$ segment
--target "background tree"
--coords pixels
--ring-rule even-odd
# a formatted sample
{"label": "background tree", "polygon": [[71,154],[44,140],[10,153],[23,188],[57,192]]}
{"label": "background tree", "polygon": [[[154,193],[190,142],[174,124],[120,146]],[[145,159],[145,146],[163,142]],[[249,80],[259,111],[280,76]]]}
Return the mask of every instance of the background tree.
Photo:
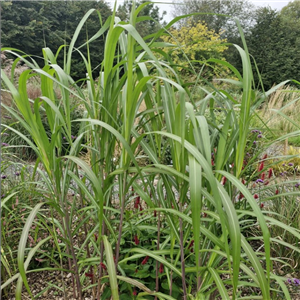
{"label": "background tree", "polygon": [[39,12],[43,5],[43,2],[30,2],[10,1],[10,2],[1,2],[1,42],[3,47],[13,47],[24,51],[29,54],[37,55],[41,55],[41,48],[44,47],[44,40],[42,26],[43,22],[39,16]]}
{"label": "background tree", "polygon": [[209,30],[214,30],[218,34],[222,34],[222,38],[223,37],[227,38],[230,43],[232,38],[238,36],[238,32],[235,21],[231,18],[215,15],[216,14],[223,14],[238,18],[244,30],[248,31],[253,21],[253,14],[255,10],[255,6],[251,2],[247,0],[226,0],[222,1],[202,0],[184,0],[179,5],[178,2],[174,3],[174,7],[173,16],[175,17],[181,15],[193,13],[209,13],[207,14],[193,16],[193,21],[195,22],[204,21],[207,25]]}
{"label": "background tree", "polygon": [[[161,27],[160,24],[163,20],[165,14],[166,16],[166,11],[163,11],[160,15],[159,7],[154,5],[154,3],[150,3],[144,7],[141,11],[138,16],[141,17],[148,17],[148,19],[139,22],[137,29],[141,36],[145,37],[155,32]],[[123,4],[118,7],[117,15],[121,20],[128,21],[130,16],[130,14],[132,7],[133,1],[129,0],[125,0]],[[145,3],[150,1],[148,0],[142,0],[136,2],[136,8]]]}
{"label": "background tree", "polygon": [[[253,22],[245,34],[249,51],[253,58],[252,66],[255,71],[255,61],[261,76],[265,89],[269,89],[275,84],[283,81],[287,79],[294,79],[299,80],[300,60],[300,0],[292,1],[280,11],[273,10],[269,7],[264,7],[256,9],[254,13]],[[242,69],[242,64],[239,54],[234,46],[230,46],[225,53],[226,60],[237,68],[241,73]],[[230,42],[241,46],[241,41],[239,36],[230,39]],[[260,85],[259,75],[255,72],[254,77],[256,86]]]}
{"label": "background tree", "polygon": [[291,29],[295,30],[299,32],[300,30],[300,2],[298,1],[291,1],[285,7],[284,6],[280,12],[280,16],[283,23],[284,24],[291,27]]}
{"label": "background tree", "polygon": [[[1,20],[1,40],[3,47],[13,47],[21,50],[28,54],[42,57],[42,48],[48,46],[54,53],[63,44],[69,44],[73,34],[80,20],[89,9],[94,8],[101,13],[103,23],[111,13],[110,6],[103,1],[10,1],[2,3]],[[94,12],[86,23],[85,28],[81,32],[76,43],[75,47],[78,47],[86,42],[87,36],[92,37],[99,29],[99,16]],[[103,37],[89,44],[92,64],[93,69],[100,64],[103,58],[104,41]],[[79,53],[74,52],[73,57],[73,64],[72,75],[76,80],[85,76],[84,71],[84,64]],[[59,57],[60,62],[63,63],[63,52]],[[81,49],[84,55],[88,54],[86,49]],[[99,71],[95,70],[94,75],[96,76]]]}
{"label": "background tree", "polygon": [[[251,54],[255,60],[266,89],[270,89],[273,85],[278,83],[287,79],[295,79],[299,80],[300,58],[300,40],[299,36],[300,32],[300,23],[299,19],[300,13],[300,4],[297,0],[290,3],[279,12],[274,10],[269,7],[265,8],[261,8],[257,10],[256,19],[256,23],[253,27],[250,34],[247,38],[248,47]],[[259,84],[258,76],[255,77],[256,84]]]}

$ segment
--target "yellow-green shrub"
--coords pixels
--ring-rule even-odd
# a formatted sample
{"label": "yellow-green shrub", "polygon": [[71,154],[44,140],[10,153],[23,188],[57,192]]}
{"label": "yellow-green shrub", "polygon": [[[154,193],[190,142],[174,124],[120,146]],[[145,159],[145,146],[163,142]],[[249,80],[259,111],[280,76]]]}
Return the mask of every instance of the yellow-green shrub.
{"label": "yellow-green shrub", "polygon": [[[225,60],[223,53],[228,47],[223,43],[226,43],[226,39],[221,39],[220,34],[218,34],[213,30],[209,30],[207,26],[204,22],[199,22],[195,24],[189,21],[186,26],[182,26],[179,30],[174,28],[170,30],[170,35],[162,37],[165,42],[174,44],[174,47],[164,48],[164,51],[168,53],[171,57],[173,62],[174,63],[179,65],[178,70],[187,74],[191,72],[190,64],[191,62],[196,72],[199,73],[203,65],[208,59],[212,58]],[[223,76],[226,70],[224,66],[209,63],[212,69],[206,68],[204,73],[201,74],[207,77],[218,77]],[[173,43],[175,39],[176,44]]]}

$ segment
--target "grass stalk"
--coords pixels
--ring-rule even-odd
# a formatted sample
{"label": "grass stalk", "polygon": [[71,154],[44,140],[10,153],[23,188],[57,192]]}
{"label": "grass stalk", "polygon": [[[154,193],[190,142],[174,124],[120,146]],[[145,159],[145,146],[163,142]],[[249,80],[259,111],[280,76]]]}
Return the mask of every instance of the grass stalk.
{"label": "grass stalk", "polygon": [[[157,245],[156,249],[159,250],[160,248],[160,225],[161,227],[160,220],[160,212],[158,212],[157,215],[158,222],[157,225]],[[159,263],[160,262],[156,261],[156,292],[160,291],[159,290]],[[157,300],[157,296],[155,296],[155,300]]]}
{"label": "grass stalk", "polygon": [[[182,220],[183,219],[179,218],[180,240],[180,247],[181,265],[182,281],[183,295],[183,299],[186,300],[187,300],[187,290],[186,285],[185,262],[184,248],[183,233],[183,229]],[[180,205],[181,207],[181,204]]]}

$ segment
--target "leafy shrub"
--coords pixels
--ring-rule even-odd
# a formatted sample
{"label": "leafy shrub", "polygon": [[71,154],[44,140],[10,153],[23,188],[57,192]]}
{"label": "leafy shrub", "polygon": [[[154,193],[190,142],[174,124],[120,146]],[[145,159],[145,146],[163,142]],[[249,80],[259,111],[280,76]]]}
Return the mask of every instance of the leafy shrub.
{"label": "leafy shrub", "polygon": [[[163,49],[172,59],[172,63],[177,65],[178,70],[189,76],[192,74],[191,69],[194,69],[195,74],[201,73],[201,78],[211,79],[214,77],[222,77],[222,75],[227,73],[227,69],[223,66],[212,62],[208,63],[207,61],[211,58],[218,59],[224,59],[223,53],[227,48],[226,44],[226,39],[221,39],[219,34],[215,33],[214,30],[209,30],[204,22],[198,22],[196,25],[190,22],[185,26],[183,26],[178,29],[172,28],[167,36],[162,37],[164,42],[169,43],[168,48]],[[170,43],[175,43],[174,47],[170,47]],[[202,72],[202,70],[207,62],[207,66]]]}

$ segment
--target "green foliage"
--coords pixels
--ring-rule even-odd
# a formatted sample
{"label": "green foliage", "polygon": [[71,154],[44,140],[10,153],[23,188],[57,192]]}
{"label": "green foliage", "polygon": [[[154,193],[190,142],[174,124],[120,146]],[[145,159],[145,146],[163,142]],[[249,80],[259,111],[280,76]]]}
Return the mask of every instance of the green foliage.
{"label": "green foliage", "polygon": [[[250,31],[247,35],[247,42],[250,54],[254,57],[255,65],[252,61],[253,69],[258,68],[259,74],[255,71],[255,83],[258,88],[262,89],[261,83],[263,82],[265,91],[269,89],[274,85],[279,83],[287,79],[293,79],[298,80],[298,74],[296,70],[299,68],[299,61],[300,54],[299,49],[299,26],[296,25],[297,21],[296,15],[299,8],[299,1],[293,1],[279,12],[268,7],[257,8],[254,19],[254,26],[252,26]],[[232,52],[226,56],[230,62],[237,66],[241,69],[240,63],[237,55],[233,55]],[[293,10],[294,14],[288,13]]]}
{"label": "green foliage", "polygon": [[[62,45],[68,45],[76,28],[78,23],[89,9],[93,8],[101,13],[101,26],[112,12],[108,4],[102,1],[28,1],[24,2],[16,1],[7,1],[1,4],[1,39],[2,47],[12,47],[23,51],[28,54],[41,58],[36,61],[42,66],[42,48],[47,47],[51,49],[57,49]],[[105,35],[94,41],[89,46],[92,68],[94,76],[98,77],[99,73],[99,66],[103,58]],[[81,46],[99,30],[99,17],[95,13],[86,23],[85,28],[82,28],[77,40],[75,47]],[[74,66],[72,70],[72,76],[76,79],[80,79],[85,77],[84,64],[79,53],[75,51],[72,57]],[[59,64],[63,66],[63,48],[58,57]],[[87,47],[79,49],[86,56],[87,54]]]}
{"label": "green foliage", "polygon": [[[2,124],[10,127],[2,128],[1,137],[2,145],[9,153],[21,158],[25,161],[31,161],[36,160],[37,156],[34,150],[25,143],[23,138],[18,134],[21,133],[31,141],[34,142],[31,136],[28,132],[23,126],[16,116],[8,112],[7,114],[2,117]],[[73,140],[76,139],[79,134],[80,130],[80,124],[74,121],[83,117],[84,113],[83,109],[79,107],[75,100],[72,104],[70,116],[72,122],[71,127],[71,136]],[[42,125],[45,129],[47,136],[51,137],[51,130],[47,115],[42,109],[40,112]],[[67,141],[66,136],[62,136],[62,140],[61,149],[63,154],[67,154],[70,149],[70,143]],[[28,94],[31,88],[31,84],[28,84]],[[16,111],[13,112],[17,113]]]}
{"label": "green foliage", "polygon": [[[166,11],[164,11],[160,15],[159,7],[154,5],[151,1],[145,0],[135,1],[135,9],[143,5],[143,7],[140,11],[138,15],[139,20],[138,23],[137,30],[142,37],[145,37],[151,34],[155,33],[159,30],[161,26],[160,24],[163,20]],[[125,21],[129,21],[130,15],[132,9],[133,1],[125,0],[123,4],[118,7],[116,14],[121,20]]]}
{"label": "green foliage", "polygon": [[[47,271],[58,269],[63,277],[71,273],[74,293],[78,299],[83,299],[83,290],[98,298],[127,299],[137,295],[146,299],[155,296],[162,299],[173,299],[192,297],[203,299],[215,298],[238,299],[244,296],[271,299],[271,294],[291,299],[284,282],[284,274],[280,277],[273,268],[272,244],[269,228],[276,226],[290,232],[295,241],[299,241],[300,235],[298,230],[277,220],[264,211],[260,205],[263,196],[258,201],[250,184],[244,177],[250,164],[243,164],[249,146],[250,122],[259,104],[271,91],[264,95],[256,93],[249,54],[241,28],[243,48],[236,46],[243,65],[243,74],[224,60],[210,60],[229,68],[236,80],[222,80],[227,84],[234,85],[232,94],[207,82],[213,91],[208,91],[202,87],[205,96],[194,103],[196,90],[183,85],[181,74],[163,59],[169,56],[163,52],[161,43],[155,43],[165,31],[161,29],[148,44],[136,30],[139,9],[133,4],[129,22],[119,22],[114,13],[98,32],[99,37],[106,37],[104,57],[98,82],[93,79],[89,53],[82,59],[89,78],[84,88],[70,76],[74,67],[71,56],[86,20],[95,12],[91,9],[80,22],[70,44],[63,68],[49,48],[44,48],[45,65],[40,67],[23,56],[22,61],[29,66],[16,81],[0,71],[5,87],[12,95],[15,106],[2,105],[19,123],[30,138],[8,124],[3,124],[3,129],[13,131],[31,147],[38,157],[31,177],[36,189],[43,192],[45,200],[32,203],[19,231],[19,245],[17,251],[17,267],[7,275],[4,288],[17,281],[14,298],[21,299],[23,283],[30,295],[27,270],[30,262],[49,239],[53,242],[53,252],[45,254],[51,258],[51,264]],[[40,224],[50,234],[34,246],[28,243],[28,238],[33,224]],[[35,76],[41,84],[41,95],[30,102],[27,91],[27,84]],[[84,107],[85,116],[72,122],[72,97]],[[141,149],[148,162],[140,166],[136,153]],[[72,139],[72,126],[74,122],[80,124],[77,139]],[[166,166],[163,149],[170,149],[171,164]],[[85,162],[80,156],[83,143],[88,150],[88,158]],[[63,151],[63,136],[70,145],[66,156]],[[41,110],[47,117],[50,131],[42,121]],[[225,116],[224,120],[217,121],[220,109]],[[5,49],[18,58],[18,50]],[[56,97],[55,88],[60,90],[61,97]],[[261,157],[259,149],[255,149],[256,158]],[[235,99],[237,88],[241,97]],[[255,239],[251,234],[255,225]],[[60,297],[68,297],[63,290]],[[173,23],[166,25],[168,31]],[[291,250],[294,245],[286,244]],[[204,116],[209,108],[209,116]]]}
{"label": "green foliage", "polygon": [[285,6],[284,6],[280,12],[280,15],[282,20],[286,25],[291,26],[291,29],[296,30],[298,31],[299,29],[300,5],[298,1],[291,1]]}
{"label": "green foliage", "polygon": [[[232,18],[237,18],[241,22],[241,26],[246,34],[251,26],[255,6],[250,1],[240,0],[210,1],[211,0],[184,0],[182,4],[174,4],[173,16],[176,17],[182,15],[195,13],[192,17],[194,23],[205,22],[207,25],[209,30],[214,30],[218,34],[232,42],[232,39],[240,35],[236,25]],[[181,22],[183,25],[186,21],[184,18]]]}
{"label": "green foliage", "polygon": [[[164,48],[164,51],[167,52],[173,64],[178,65],[178,70],[189,76],[192,74],[196,76],[200,73],[202,77],[210,79],[214,76],[217,77],[221,77],[225,75],[227,68],[219,64],[207,62],[210,58],[219,59],[224,59],[223,53],[227,48],[225,44],[226,40],[221,39],[220,35],[211,30],[208,29],[205,23],[200,22],[196,24],[189,23],[185,26],[181,26],[179,29],[173,28],[169,31],[169,36],[163,36],[163,41],[168,44],[168,48]],[[204,69],[205,64],[209,65]],[[171,43],[175,44],[172,48]]]}

